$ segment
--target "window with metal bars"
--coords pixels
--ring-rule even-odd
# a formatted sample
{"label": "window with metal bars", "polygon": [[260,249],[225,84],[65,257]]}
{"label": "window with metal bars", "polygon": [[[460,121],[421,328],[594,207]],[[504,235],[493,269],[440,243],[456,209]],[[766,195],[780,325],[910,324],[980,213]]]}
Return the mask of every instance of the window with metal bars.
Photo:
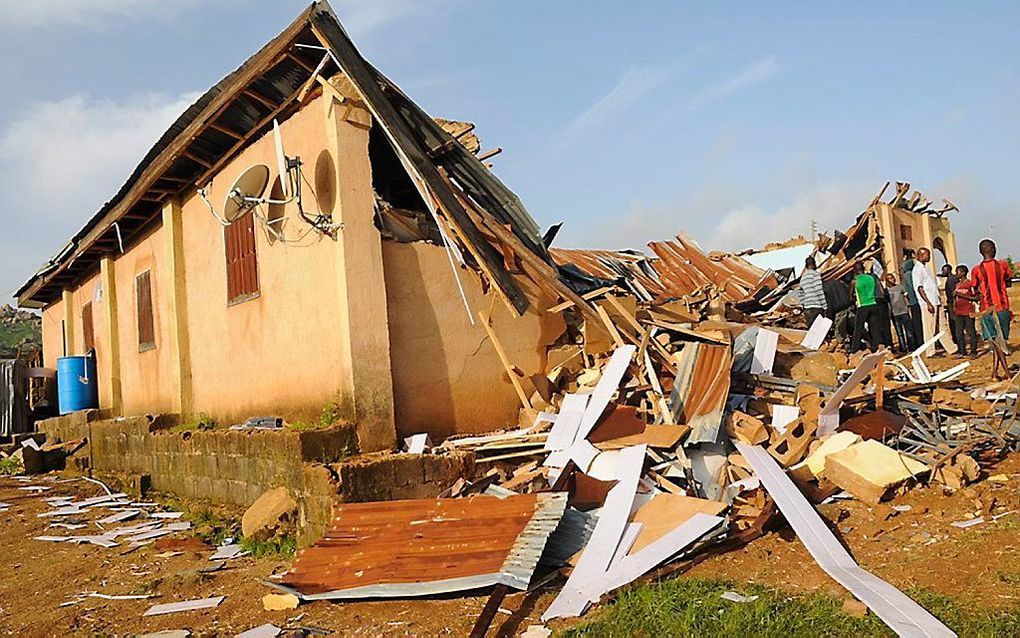
{"label": "window with metal bars", "polygon": [[227,304],[235,304],[256,297],[259,291],[255,231],[253,215],[249,212],[224,228],[224,237],[227,278]]}
{"label": "window with metal bars", "polygon": [[151,271],[147,270],[136,276],[136,306],[138,341],[139,352],[155,349],[156,345],[155,339],[151,277]]}

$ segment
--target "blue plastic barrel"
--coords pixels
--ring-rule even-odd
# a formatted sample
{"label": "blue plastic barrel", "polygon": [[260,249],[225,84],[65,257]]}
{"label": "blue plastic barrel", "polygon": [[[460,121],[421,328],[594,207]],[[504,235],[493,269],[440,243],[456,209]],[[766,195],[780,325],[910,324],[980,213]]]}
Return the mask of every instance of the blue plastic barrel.
{"label": "blue plastic barrel", "polygon": [[66,356],[57,358],[57,382],[59,411],[61,415],[80,410],[98,408],[98,398],[95,356]]}

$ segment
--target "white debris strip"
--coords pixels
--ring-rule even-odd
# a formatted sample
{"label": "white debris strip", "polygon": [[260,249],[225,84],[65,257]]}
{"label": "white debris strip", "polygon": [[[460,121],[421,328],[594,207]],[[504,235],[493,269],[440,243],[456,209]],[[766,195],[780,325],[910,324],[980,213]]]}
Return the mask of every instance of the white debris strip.
{"label": "white debris strip", "polygon": [[822,569],[850,591],[900,636],[937,638],[955,636],[954,632],[922,607],[891,585],[859,567],[835,537],[785,472],[765,449],[759,446],[751,446],[735,441],[736,448],[752,467],[803,544]]}
{"label": "white debris strip", "polygon": [[154,605],[145,612],[142,616],[151,616],[192,611],[217,607],[226,597],[221,595],[207,598],[171,603]]}

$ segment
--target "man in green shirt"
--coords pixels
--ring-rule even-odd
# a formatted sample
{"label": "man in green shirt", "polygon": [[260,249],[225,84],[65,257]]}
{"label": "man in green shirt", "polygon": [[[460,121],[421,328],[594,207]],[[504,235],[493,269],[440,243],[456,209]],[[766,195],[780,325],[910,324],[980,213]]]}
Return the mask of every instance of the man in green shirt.
{"label": "man in green shirt", "polygon": [[881,329],[879,323],[879,311],[876,300],[877,279],[873,274],[865,272],[863,262],[857,262],[854,266],[854,272],[853,289],[857,307],[856,311],[853,337],[851,343],[851,352],[857,352],[864,346],[861,342],[866,324],[868,332],[870,350],[875,351],[880,341]]}

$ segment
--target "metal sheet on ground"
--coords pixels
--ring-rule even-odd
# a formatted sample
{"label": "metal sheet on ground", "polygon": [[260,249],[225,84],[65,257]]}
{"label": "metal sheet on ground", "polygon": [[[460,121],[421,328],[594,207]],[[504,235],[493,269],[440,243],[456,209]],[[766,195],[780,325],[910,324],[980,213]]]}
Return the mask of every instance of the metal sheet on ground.
{"label": "metal sheet on ground", "polygon": [[805,547],[823,570],[863,602],[899,636],[933,638],[954,637],[957,635],[926,610],[893,586],[861,568],[837,540],[814,509],[774,459],[761,446],[750,446],[734,441],[735,446],[751,466]]}

